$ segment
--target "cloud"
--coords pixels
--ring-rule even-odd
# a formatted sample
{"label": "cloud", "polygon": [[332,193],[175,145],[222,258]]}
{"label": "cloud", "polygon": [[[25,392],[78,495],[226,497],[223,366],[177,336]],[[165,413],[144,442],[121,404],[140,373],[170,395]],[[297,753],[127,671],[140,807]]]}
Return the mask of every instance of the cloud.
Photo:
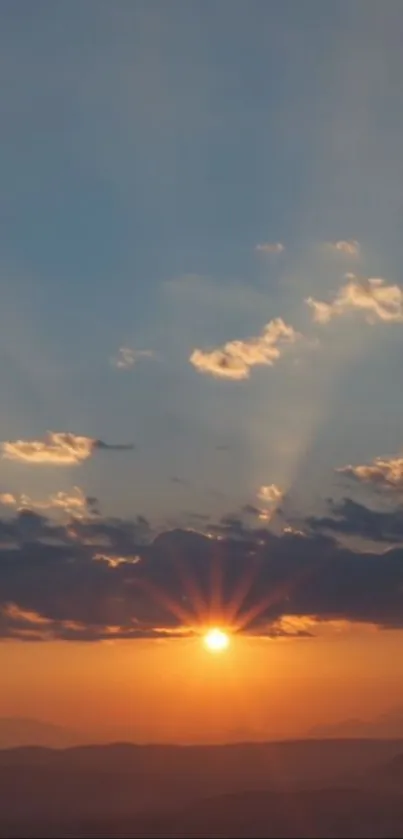
{"label": "cloud", "polygon": [[266,505],[264,509],[260,510],[259,515],[260,520],[270,521],[284,497],[284,492],[275,484],[270,485],[262,485],[259,490],[258,494],[258,498]]}
{"label": "cloud", "polygon": [[155,358],[155,353],[151,350],[137,350],[127,347],[121,347],[119,349],[117,357],[112,360],[113,364],[119,369],[129,369],[133,367],[140,358]]}
{"label": "cloud", "polygon": [[74,487],[70,492],[60,491],[50,495],[45,500],[35,500],[26,494],[14,495],[7,493],[0,494],[0,503],[4,505],[13,506],[18,510],[51,510],[65,513],[70,516],[85,517],[97,514],[98,510],[98,500],[92,497],[87,497],[79,487]]}
{"label": "cloud", "polygon": [[6,506],[17,506],[18,504],[18,500],[17,496],[16,496],[11,493],[3,492],[5,493],[0,493],[0,504]]}
{"label": "cloud", "polygon": [[[131,521],[116,519],[74,523],[74,535],[69,525],[57,525],[36,513],[25,511],[5,523],[0,520],[0,636],[29,641],[51,639],[94,641],[110,638],[175,638],[201,633],[213,614],[217,621],[233,627],[234,631],[270,638],[313,635],[321,624],[332,626],[334,622],[365,623],[382,628],[403,628],[403,547],[362,554],[339,546],[337,542],[319,532],[328,521],[311,520],[311,531],[303,536],[296,532],[276,536],[265,529],[250,529],[231,516],[222,519],[219,539],[188,530],[165,531],[154,537],[149,524],[141,516]],[[396,531],[399,521],[371,512],[374,531],[381,542],[392,527]],[[339,511],[339,519],[352,526],[365,514],[348,500]],[[400,513],[400,529],[403,534],[403,518]]]}
{"label": "cloud", "polygon": [[256,244],[255,250],[261,252],[268,254],[278,254],[284,252],[285,248],[284,244],[278,242],[272,243],[268,242],[266,243]]}
{"label": "cloud", "polygon": [[25,440],[7,441],[2,443],[3,458],[33,464],[63,465],[68,466],[80,464],[89,458],[97,450],[130,450],[135,447],[131,444],[107,444],[100,440],[65,432],[48,432],[44,440]]}
{"label": "cloud", "polygon": [[258,365],[266,365],[271,366],[281,357],[281,345],[293,343],[300,337],[293,327],[288,325],[280,318],[276,318],[268,323],[260,335],[256,337],[252,337],[244,341],[236,340],[228,342],[221,347],[207,351],[195,349],[190,356],[190,362],[199,372],[209,374],[215,377],[236,380],[243,380],[249,378],[251,367]]}
{"label": "cloud", "polygon": [[45,618],[37,612],[22,609],[12,602],[0,607],[0,637],[12,638],[27,642],[50,641],[56,639],[68,641],[79,641],[90,642],[119,639],[164,639],[168,637],[183,637],[190,634],[184,627],[172,628],[167,632],[164,628],[154,627],[139,627],[132,623],[122,627],[115,624],[98,624],[90,625],[83,621],[61,620]]}
{"label": "cloud", "polygon": [[396,543],[403,542],[403,507],[390,511],[381,511],[372,509],[349,498],[345,498],[339,503],[330,502],[330,515],[321,517],[310,517],[307,522],[313,531],[331,532],[360,537],[375,542]]}
{"label": "cloud", "polygon": [[175,475],[169,477],[169,479],[171,483],[183,486],[187,486],[190,484],[187,480]]}
{"label": "cloud", "polygon": [[131,451],[135,449],[135,445],[131,443],[125,444],[110,444],[103,441],[99,439],[93,441],[93,446],[94,450],[111,451]]}
{"label": "cloud", "polygon": [[254,516],[259,517],[262,511],[261,508],[259,508],[254,505],[247,503],[242,508],[242,513],[246,515]]}
{"label": "cloud", "polygon": [[373,325],[376,321],[391,322],[403,322],[403,291],[398,285],[385,285],[385,280],[377,278],[359,279],[353,274],[346,274],[347,283],[341,287],[333,301],[329,303],[318,301],[310,297],[306,301],[313,311],[313,318],[317,323],[326,324],[334,317],[343,315],[350,311],[359,311],[364,314],[367,322]]}
{"label": "cloud", "polygon": [[336,469],[337,472],[343,474],[352,479],[364,484],[372,485],[381,489],[403,491],[403,457],[385,458],[379,457],[375,458],[371,464],[354,466],[349,465]]}
{"label": "cloud", "polygon": [[282,500],[284,493],[277,485],[273,484],[269,485],[265,485],[261,486],[259,491],[258,496],[261,500],[266,502],[270,504],[276,504]]}
{"label": "cloud", "polygon": [[236,514],[227,514],[221,517],[219,523],[210,523],[207,529],[207,535],[210,536],[214,535],[220,538],[226,537],[232,540],[238,540],[236,539],[247,540],[249,537],[250,531],[243,521],[240,515]]}
{"label": "cloud", "polygon": [[113,555],[104,554],[100,553],[101,554],[95,554],[93,558],[95,562],[96,561],[104,562],[109,566],[107,567],[116,568],[125,564],[136,564],[142,560],[138,555],[134,556],[128,556],[124,557]]}
{"label": "cloud", "polygon": [[335,251],[343,254],[349,256],[358,257],[360,253],[360,246],[358,241],[354,239],[347,240],[340,240],[328,243],[328,247]]}
{"label": "cloud", "polygon": [[279,638],[312,638],[315,634],[314,630],[317,628],[317,621],[311,617],[298,617],[286,615],[273,623],[267,633],[267,637],[274,639]]}
{"label": "cloud", "polygon": [[131,556],[137,554],[135,547],[148,543],[152,536],[150,525],[146,518],[138,516],[133,520],[124,520],[115,517],[105,518],[95,518],[83,520],[75,520],[68,525],[68,538],[83,544],[98,547],[100,552],[107,553],[104,549],[108,549],[115,554]]}

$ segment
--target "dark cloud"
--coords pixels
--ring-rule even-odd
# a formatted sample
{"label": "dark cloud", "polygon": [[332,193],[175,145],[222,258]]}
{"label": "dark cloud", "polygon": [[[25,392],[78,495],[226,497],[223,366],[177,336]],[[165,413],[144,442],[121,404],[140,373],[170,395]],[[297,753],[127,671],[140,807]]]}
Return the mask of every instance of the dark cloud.
{"label": "dark cloud", "polygon": [[245,504],[242,509],[242,512],[246,515],[257,516],[258,518],[261,513],[261,509],[251,504]]}
{"label": "dark cloud", "polygon": [[147,543],[151,538],[151,528],[149,522],[141,515],[132,520],[124,520],[113,517],[82,520],[78,519],[73,520],[69,527],[69,534],[81,543],[97,545],[99,547],[108,547],[119,553],[130,555],[140,545]]}
{"label": "dark cloud", "polygon": [[187,480],[175,475],[169,478],[169,479],[171,483],[183,486],[189,486],[189,482]]}
{"label": "dark cloud", "polygon": [[95,449],[101,450],[120,451],[130,451],[135,449],[135,445],[131,443],[123,444],[110,444],[103,441],[99,439],[95,440],[93,445]]}
{"label": "dark cloud", "polygon": [[217,524],[213,523],[209,526],[209,532],[220,536],[224,536],[231,539],[250,539],[250,530],[239,516],[235,514],[231,515],[229,514],[223,516]]}
{"label": "dark cloud", "polygon": [[91,515],[98,516],[100,515],[100,503],[98,498],[94,496],[86,496],[86,502],[88,510]]}
{"label": "dark cloud", "polygon": [[185,519],[192,520],[196,522],[201,522],[201,523],[209,521],[211,517],[210,514],[193,511],[184,511],[183,515]]}
{"label": "dark cloud", "polygon": [[391,543],[403,541],[403,506],[389,511],[381,511],[372,509],[349,498],[344,498],[340,503],[336,503],[329,499],[329,504],[331,515],[318,518],[313,516],[308,521],[309,526],[315,531],[330,531],[343,534],[357,536],[376,542],[382,542]]}
{"label": "dark cloud", "polygon": [[[166,638],[191,634],[211,620],[234,625],[242,632],[269,637],[311,635],[316,621],[342,620],[373,623],[380,627],[403,627],[403,547],[376,553],[359,553],[340,546],[334,539],[322,534],[323,520],[311,520],[311,533],[304,536],[293,531],[277,536],[264,529],[250,530],[236,517],[225,517],[215,528],[208,527],[210,536],[189,530],[166,531],[154,537],[149,523],[141,516],[131,521],[118,519],[74,520],[64,527],[29,511],[22,511],[18,516],[0,524],[0,636],[34,641],[49,638],[83,641],[122,638]],[[345,513],[356,508],[344,505]]]}

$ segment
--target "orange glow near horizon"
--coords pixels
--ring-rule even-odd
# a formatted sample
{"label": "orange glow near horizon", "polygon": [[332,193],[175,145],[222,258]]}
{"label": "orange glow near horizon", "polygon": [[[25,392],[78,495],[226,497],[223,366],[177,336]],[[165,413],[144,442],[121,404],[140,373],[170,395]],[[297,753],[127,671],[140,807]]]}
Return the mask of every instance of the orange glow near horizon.
{"label": "orange glow near horizon", "polygon": [[92,736],[111,741],[199,743],[306,736],[310,727],[355,717],[368,719],[391,708],[403,705],[403,631],[369,632],[357,627],[347,631],[318,634],[316,638],[261,639],[238,632],[229,633],[230,645],[223,653],[211,654],[203,642],[209,628],[221,627],[226,632],[227,624],[204,625],[204,634],[173,640],[108,641],[97,643],[55,641],[38,644],[9,640],[0,643],[2,686],[0,698],[0,717],[18,717],[42,720],[71,728],[90,740]]}

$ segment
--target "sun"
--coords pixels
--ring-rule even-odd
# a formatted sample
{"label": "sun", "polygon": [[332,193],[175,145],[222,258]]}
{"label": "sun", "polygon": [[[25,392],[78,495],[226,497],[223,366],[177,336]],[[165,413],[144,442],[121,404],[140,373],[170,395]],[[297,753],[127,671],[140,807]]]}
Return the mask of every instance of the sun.
{"label": "sun", "polygon": [[227,649],[230,642],[229,635],[224,632],[218,628],[213,628],[208,631],[204,636],[204,643],[207,649],[212,652],[221,652]]}

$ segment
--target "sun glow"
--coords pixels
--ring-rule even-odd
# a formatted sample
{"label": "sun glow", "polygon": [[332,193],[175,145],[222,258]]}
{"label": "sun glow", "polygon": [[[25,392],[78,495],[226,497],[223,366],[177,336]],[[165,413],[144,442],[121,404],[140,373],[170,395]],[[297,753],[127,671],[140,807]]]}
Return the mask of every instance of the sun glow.
{"label": "sun glow", "polygon": [[224,632],[218,628],[213,628],[207,632],[204,636],[204,643],[207,649],[212,652],[221,652],[227,649],[230,642],[229,635]]}

